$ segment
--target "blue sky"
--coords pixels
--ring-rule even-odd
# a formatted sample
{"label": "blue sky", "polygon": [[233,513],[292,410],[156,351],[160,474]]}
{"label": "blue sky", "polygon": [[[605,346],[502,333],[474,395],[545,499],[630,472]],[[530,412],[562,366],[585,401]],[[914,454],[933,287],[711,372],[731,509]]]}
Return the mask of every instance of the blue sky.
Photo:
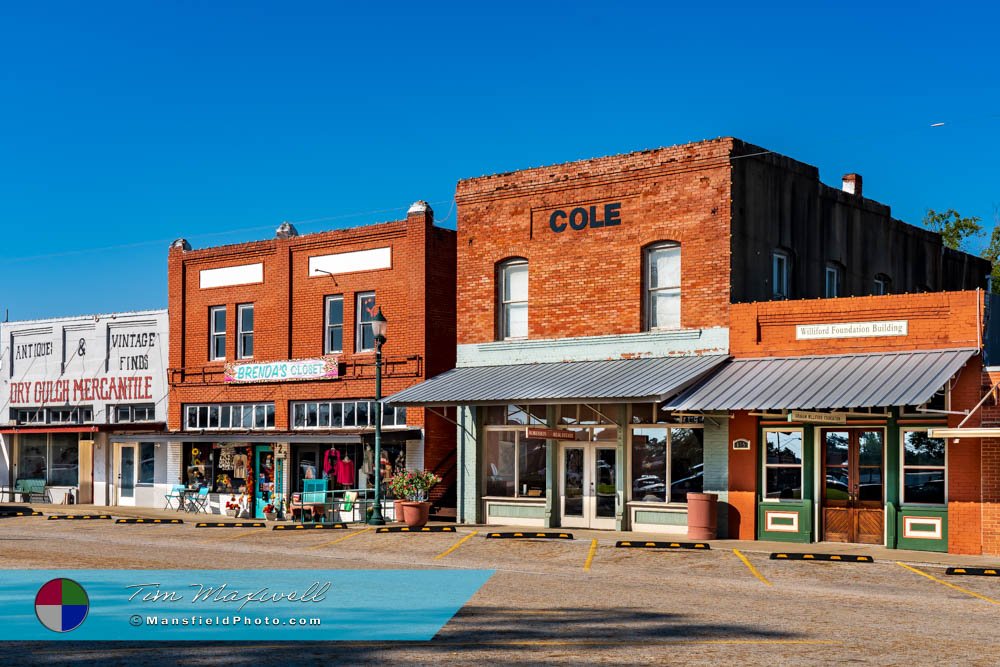
{"label": "blue sky", "polygon": [[15,319],[166,306],[166,248],[171,239],[184,235],[197,247],[268,237],[282,220],[292,220],[303,233],[398,218],[415,199],[429,199],[445,225],[454,226],[453,193],[458,178],[722,136],[733,135],[820,167],[822,180],[833,185],[848,170],[864,174],[865,195],[891,205],[895,216],[916,224],[928,207],[978,215],[991,226],[1000,197],[1000,60],[994,48],[1000,9],[961,3],[915,3],[906,8],[840,2],[796,3],[532,3],[134,2],[0,3],[0,223],[5,233],[0,273],[0,304]]}

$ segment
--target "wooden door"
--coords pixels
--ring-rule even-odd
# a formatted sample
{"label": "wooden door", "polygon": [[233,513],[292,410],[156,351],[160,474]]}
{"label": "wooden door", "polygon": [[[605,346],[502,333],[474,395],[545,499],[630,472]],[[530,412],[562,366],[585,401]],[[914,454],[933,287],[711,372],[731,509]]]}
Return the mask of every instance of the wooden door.
{"label": "wooden door", "polygon": [[884,438],[882,430],[845,429],[824,429],[821,434],[824,480],[822,486],[822,521],[823,539],[827,541],[882,544],[884,529]]}

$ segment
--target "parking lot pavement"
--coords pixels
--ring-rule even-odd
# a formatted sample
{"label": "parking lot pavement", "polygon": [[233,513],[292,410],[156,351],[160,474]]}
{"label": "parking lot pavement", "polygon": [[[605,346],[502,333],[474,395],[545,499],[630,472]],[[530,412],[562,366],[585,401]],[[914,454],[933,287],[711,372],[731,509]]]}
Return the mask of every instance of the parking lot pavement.
{"label": "parking lot pavement", "polygon": [[460,527],[457,533],[381,534],[361,528],[289,533],[268,530],[196,528],[193,523],[156,526],[118,525],[108,521],[50,521],[39,517],[0,519],[0,568],[182,568],[483,568],[496,570],[491,579],[431,642],[399,644],[219,644],[135,646],[127,644],[15,644],[4,647],[6,663],[66,664],[67,652],[79,664],[226,664],[235,651],[261,661],[294,664],[337,661],[353,664],[426,664],[494,661],[515,664],[561,663],[712,664],[722,662],[777,665],[847,661],[884,664],[994,664],[1000,647],[995,630],[999,622],[1000,578],[946,577],[943,564],[910,562],[913,572],[889,558],[870,563],[774,561],[754,543],[739,542],[740,558],[729,544],[715,542],[708,551],[615,549],[615,534],[574,531],[575,540],[488,540],[483,529]]}

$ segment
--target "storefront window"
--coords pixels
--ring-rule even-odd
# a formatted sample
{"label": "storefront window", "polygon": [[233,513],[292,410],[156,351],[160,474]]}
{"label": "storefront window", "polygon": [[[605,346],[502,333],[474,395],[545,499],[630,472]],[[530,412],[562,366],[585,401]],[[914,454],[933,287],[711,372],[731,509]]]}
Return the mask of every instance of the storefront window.
{"label": "storefront window", "polygon": [[78,435],[70,433],[55,433],[50,436],[49,476],[48,484],[55,485],[76,486],[79,480],[78,471],[78,458],[79,454]]}
{"label": "storefront window", "polygon": [[183,453],[182,483],[189,487],[196,488],[203,486],[225,486],[223,485],[213,485],[215,468],[212,445],[207,443],[184,444]]}
{"label": "storefront window", "polygon": [[18,479],[47,480],[47,436],[43,434],[26,434],[19,437]]}
{"label": "storefront window", "polygon": [[667,480],[670,480],[669,493],[669,502],[686,504],[688,492],[699,492],[703,490],[704,435],[702,428],[633,428],[632,433],[632,499],[637,501],[654,502],[668,502]]}
{"label": "storefront window", "polygon": [[155,443],[144,442],[139,444],[139,452],[140,460],[138,484],[154,484],[155,456]]}
{"label": "storefront window", "polygon": [[944,505],[946,501],[945,483],[946,479],[946,445],[944,439],[929,437],[926,431],[903,431],[903,503],[934,504]]}
{"label": "storefront window", "polygon": [[528,439],[519,431],[491,430],[486,433],[486,495],[502,497],[546,497],[546,440]]}
{"label": "storefront window", "polygon": [[802,458],[803,450],[802,431],[798,430],[770,431],[765,432],[766,447],[764,493],[766,499],[787,500],[800,500],[802,496]]}

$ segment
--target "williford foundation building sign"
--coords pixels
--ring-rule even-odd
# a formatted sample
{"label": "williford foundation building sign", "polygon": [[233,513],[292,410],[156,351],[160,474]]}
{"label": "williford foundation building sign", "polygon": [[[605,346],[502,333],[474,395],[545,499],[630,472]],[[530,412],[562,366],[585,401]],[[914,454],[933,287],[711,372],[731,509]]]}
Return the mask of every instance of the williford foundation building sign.
{"label": "williford foundation building sign", "polygon": [[38,499],[107,505],[152,504],[166,487],[166,450],[152,440],[156,433],[164,430],[166,418],[167,311],[163,310],[2,323],[0,330],[3,350],[0,374],[3,380],[0,396],[0,437],[3,445],[0,460],[0,483],[12,490],[4,500]]}

